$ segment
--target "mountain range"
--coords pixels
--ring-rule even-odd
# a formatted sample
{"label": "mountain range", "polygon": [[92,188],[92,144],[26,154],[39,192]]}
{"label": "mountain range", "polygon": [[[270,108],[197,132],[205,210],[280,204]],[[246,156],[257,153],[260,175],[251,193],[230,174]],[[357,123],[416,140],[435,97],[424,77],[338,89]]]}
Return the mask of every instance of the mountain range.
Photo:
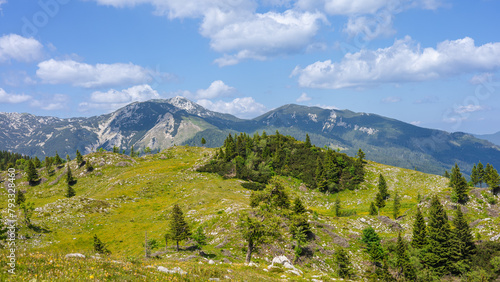
{"label": "mountain range", "polygon": [[202,136],[207,142],[204,146],[211,147],[221,146],[226,136],[230,133],[245,132],[251,134],[264,131],[274,133],[277,129],[281,134],[290,135],[303,141],[308,133],[313,144],[320,147],[327,146],[354,156],[360,147],[365,153],[367,159],[390,165],[414,169],[428,173],[440,174],[457,163],[467,175],[473,164],[480,161],[500,168],[500,146],[466,133],[450,133],[438,130],[424,128],[375,114],[357,113],[347,110],[327,109],[289,104],[272,110],[265,114],[250,120],[240,119],[234,116],[210,111],[195,103],[182,97],[175,97],[170,99],[153,100],[132,103],[112,113],[88,118],[69,118],[45,117],[22,113],[0,113],[0,149],[41,157],[54,155],[56,151],[63,156],[67,154],[74,156],[77,149],[84,153],[95,151],[100,148],[110,150],[115,146],[128,152],[133,145],[136,150],[144,150],[147,146],[153,150],[162,149],[176,145],[200,145]]}

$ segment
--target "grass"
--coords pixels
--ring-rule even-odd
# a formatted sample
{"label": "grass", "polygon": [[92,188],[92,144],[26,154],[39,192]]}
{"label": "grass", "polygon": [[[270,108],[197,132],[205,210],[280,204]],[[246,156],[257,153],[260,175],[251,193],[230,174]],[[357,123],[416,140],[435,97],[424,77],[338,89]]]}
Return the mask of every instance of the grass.
{"label": "grass", "polygon": [[[88,174],[73,161],[69,163],[77,181],[74,186],[77,196],[69,199],[64,197],[65,183],[63,178],[55,185],[49,184],[63,173],[64,168],[49,176],[41,169],[41,176],[48,180],[31,188],[18,179],[17,184],[24,191],[28,201],[34,202],[36,209],[31,222],[39,229],[34,230],[21,225],[19,234],[28,239],[18,239],[18,276],[9,276],[3,271],[0,280],[24,281],[33,279],[55,281],[64,277],[75,280],[176,281],[196,281],[228,277],[238,280],[256,281],[280,279],[283,274],[291,280],[336,278],[331,254],[339,244],[349,244],[347,248],[358,275],[365,271],[367,256],[362,250],[359,238],[362,230],[371,224],[384,240],[393,240],[398,234],[375,216],[368,216],[369,204],[375,197],[379,173],[383,173],[392,197],[397,190],[401,197],[401,219],[396,221],[403,229],[403,235],[409,240],[417,205],[425,207],[429,202],[431,195],[438,194],[447,208],[449,214],[453,215],[446,179],[439,176],[368,162],[366,168],[366,181],[356,190],[348,190],[332,195],[301,189],[301,180],[280,176],[291,199],[299,195],[309,211],[309,218],[316,239],[307,244],[313,255],[301,257],[296,266],[304,272],[303,277],[280,271],[264,271],[274,256],[281,254],[293,258],[293,244],[285,240],[262,248],[253,257],[259,268],[244,266],[245,246],[235,228],[238,213],[249,208],[248,204],[250,192],[240,185],[240,180],[223,178],[215,174],[195,172],[195,168],[208,160],[214,153],[215,149],[178,146],[153,155],[136,158],[110,153],[95,153],[85,156],[96,168]],[[145,235],[160,242],[160,250],[165,248],[164,234],[168,225],[167,217],[174,204],[179,204],[192,228],[203,226],[209,243],[202,250],[217,264],[211,265],[195,251],[186,250],[192,242],[182,242],[183,250],[178,253],[173,250],[173,243],[169,242],[168,251],[158,259],[143,259],[143,244]],[[471,232],[487,240],[499,234],[500,218],[491,216],[497,208],[489,203],[499,198],[490,194],[473,193],[467,206],[467,217],[470,222],[480,219]],[[89,258],[93,254],[92,245],[94,233],[106,244],[113,254],[99,260]],[[171,268],[178,266],[189,273],[183,276],[163,273],[148,265]],[[338,196],[343,210],[352,216],[334,217],[333,205]],[[0,193],[2,217],[6,217],[7,194],[4,189]],[[392,198],[388,198],[386,207],[381,210],[381,215],[392,218]],[[87,255],[85,259],[65,259],[64,254],[81,253]],[[6,249],[0,258],[2,267],[6,270]],[[420,205],[417,199],[419,194],[424,197]]]}

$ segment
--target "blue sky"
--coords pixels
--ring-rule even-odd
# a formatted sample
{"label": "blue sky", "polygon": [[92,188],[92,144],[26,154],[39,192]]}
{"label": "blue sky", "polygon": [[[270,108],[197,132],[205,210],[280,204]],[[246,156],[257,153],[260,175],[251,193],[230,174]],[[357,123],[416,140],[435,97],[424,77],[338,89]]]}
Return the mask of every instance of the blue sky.
{"label": "blue sky", "polygon": [[107,113],[134,101],[184,96],[212,110],[230,113],[243,118],[252,118],[282,105],[292,103],[380,114],[425,127],[482,134],[500,131],[500,35],[499,0],[469,1],[421,0],[205,0],[0,0],[0,112],[21,112],[62,117],[89,116]]}

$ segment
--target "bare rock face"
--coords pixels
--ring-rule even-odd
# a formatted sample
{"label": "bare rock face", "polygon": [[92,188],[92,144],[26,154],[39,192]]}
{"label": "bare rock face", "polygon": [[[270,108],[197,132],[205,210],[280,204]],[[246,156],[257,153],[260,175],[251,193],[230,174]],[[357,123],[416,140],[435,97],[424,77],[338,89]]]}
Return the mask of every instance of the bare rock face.
{"label": "bare rock face", "polygon": [[402,228],[400,224],[390,219],[389,217],[385,216],[378,216],[378,219],[383,223],[387,225],[393,230],[397,231],[402,230]]}

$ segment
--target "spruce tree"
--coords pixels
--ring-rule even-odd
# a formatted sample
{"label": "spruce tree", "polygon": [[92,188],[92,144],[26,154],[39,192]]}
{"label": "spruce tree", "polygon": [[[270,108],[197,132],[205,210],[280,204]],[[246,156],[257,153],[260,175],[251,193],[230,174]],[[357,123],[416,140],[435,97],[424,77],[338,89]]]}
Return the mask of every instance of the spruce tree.
{"label": "spruce tree", "polygon": [[374,202],[371,202],[370,205],[369,211],[369,215],[377,215],[378,211],[376,206]]}
{"label": "spruce tree", "polygon": [[202,137],[201,140],[201,144],[204,145],[206,144],[206,142],[205,138]]}
{"label": "spruce tree", "polygon": [[112,150],[114,154],[115,153],[120,153],[120,151],[119,147],[118,147],[115,145],[114,145]]}
{"label": "spruce tree", "polygon": [[484,171],[484,175],[483,179],[484,183],[488,184],[490,175],[492,173],[493,167],[491,164],[487,163],[487,164]]}
{"label": "spruce tree", "polygon": [[294,200],[292,210],[295,214],[304,214],[306,211],[306,209],[301,200],[299,197],[296,197]]}
{"label": "spruce tree", "polygon": [[311,143],[311,142],[310,138],[308,134],[306,134],[305,146],[308,148],[312,146]]}
{"label": "spruce tree", "polygon": [[179,241],[182,241],[186,239],[191,235],[189,227],[186,221],[185,221],[183,213],[179,206],[176,204],[173,208],[171,213],[168,233],[170,239],[176,242],[176,250],[179,251]]}
{"label": "spruce tree", "polygon": [[75,180],[73,178],[71,169],[69,164],[69,162],[67,166],[66,177],[66,182],[68,185],[73,184],[71,183]]}
{"label": "spruce tree", "polygon": [[452,169],[452,173],[451,173],[449,185],[452,189],[452,193],[451,197],[452,201],[457,202],[463,204],[467,201],[468,197],[468,187],[466,179],[463,176],[457,164],[455,163],[454,167]]}
{"label": "spruce tree", "polygon": [[394,219],[397,219],[399,215],[401,205],[400,201],[400,197],[397,191],[394,196],[393,211],[393,215]]}
{"label": "spruce tree", "polygon": [[490,172],[488,176],[488,180],[487,184],[491,189],[493,193],[495,193],[497,192],[499,187],[500,187],[500,176],[497,170],[492,167]]}
{"label": "spruce tree", "polygon": [[28,181],[30,185],[32,185],[37,181],[39,177],[36,169],[32,161],[30,159],[27,164],[27,170],[26,168],[27,177],[27,181]]}
{"label": "spruce tree", "polygon": [[248,214],[245,214],[240,217],[238,224],[238,228],[243,238],[247,243],[247,249],[246,260],[245,258],[246,263],[250,263],[252,254],[256,247],[265,241],[266,233],[265,225],[261,220],[255,217]]}
{"label": "spruce tree", "polygon": [[135,157],[135,152],[134,147],[132,144],[130,155],[131,157]]}
{"label": "spruce tree", "polygon": [[58,154],[56,150],[56,153],[54,157],[54,163],[55,165],[59,165],[62,164],[63,161]]}
{"label": "spruce tree", "polygon": [[35,156],[34,161],[33,159],[33,163],[35,167],[36,168],[40,168],[41,166],[41,162],[38,158],[38,157]]}
{"label": "spruce tree", "polygon": [[476,186],[479,182],[479,178],[478,171],[476,165],[477,164],[474,164],[472,170],[471,169],[471,174],[470,178],[471,180],[472,186]]}
{"label": "spruce tree", "polygon": [[45,158],[45,167],[47,175],[51,175],[50,174],[52,171],[52,158],[51,158],[47,156]]}
{"label": "spruce tree", "polygon": [[451,230],[447,215],[443,206],[440,202],[437,196],[434,196],[431,202],[431,205],[429,213],[429,220],[427,228],[428,236],[427,235],[428,243],[423,259],[424,264],[431,268],[434,273],[441,276],[449,272],[451,259],[450,246],[450,240]]}
{"label": "spruce tree", "polygon": [[477,169],[478,181],[480,185],[480,188],[482,188],[482,184],[484,181],[484,179],[485,173],[483,164],[480,161],[477,166]]}
{"label": "spruce tree", "polygon": [[337,275],[342,278],[347,279],[345,278],[349,279],[353,277],[353,271],[351,262],[347,253],[342,247],[338,247],[335,252],[334,255],[334,261],[337,266]]}
{"label": "spruce tree", "polygon": [[402,275],[409,281],[416,281],[416,275],[415,270],[411,264],[409,259],[407,247],[406,243],[403,240],[400,231],[398,234],[396,250],[396,258],[397,276],[398,279]]}
{"label": "spruce tree", "polygon": [[19,206],[25,202],[26,201],[26,197],[23,191],[19,189],[18,189],[16,194],[15,203],[18,207]]}
{"label": "spruce tree", "polygon": [[454,227],[453,232],[456,237],[460,242],[461,249],[460,252],[462,255],[462,259],[470,263],[471,258],[475,251],[475,246],[472,234],[469,225],[462,212],[460,207],[457,207],[456,214],[455,218],[453,219],[452,223]]}
{"label": "spruce tree", "polygon": [[319,156],[317,159],[316,170],[316,174],[315,172],[316,178],[316,186],[320,192],[324,192],[326,191],[328,187],[327,186],[326,175],[322,160],[321,159]]}
{"label": "spruce tree", "polygon": [[388,190],[387,188],[387,184],[385,179],[382,174],[379,174],[379,178],[378,187],[379,192],[385,201],[389,196]]}
{"label": "spruce tree", "polygon": [[334,209],[335,215],[336,217],[340,217],[342,213],[341,210],[341,208],[340,199],[337,197],[334,204]]}
{"label": "spruce tree", "polygon": [[98,238],[96,234],[95,234],[93,238],[93,243],[94,251],[99,254],[103,254],[107,255],[111,253],[107,248],[105,244]]}
{"label": "spruce tree", "polygon": [[422,249],[426,246],[427,242],[427,235],[426,224],[423,216],[421,212],[420,208],[417,208],[417,212],[413,226],[413,236],[411,244],[415,249]]}
{"label": "spruce tree", "polygon": [[200,249],[205,245],[207,244],[207,239],[204,230],[202,226],[199,226],[191,236],[191,240],[192,238],[196,243],[197,248]]}
{"label": "spruce tree", "polygon": [[359,163],[363,163],[364,162],[365,154],[360,147],[357,154],[357,160]]}
{"label": "spruce tree", "polygon": [[89,172],[93,170],[93,167],[91,163],[90,159],[89,159],[85,161],[85,168],[87,172]]}
{"label": "spruce tree", "polygon": [[375,204],[378,208],[378,214],[380,217],[380,211],[386,204],[381,192],[376,193]]}
{"label": "spruce tree", "polygon": [[83,163],[83,157],[79,151],[78,149],[76,152],[76,158],[78,166],[81,166]]}
{"label": "spruce tree", "polygon": [[459,180],[462,176],[461,171],[460,173],[460,168],[459,168],[457,163],[454,163],[456,164],[452,167],[450,176],[449,187],[454,187]]}
{"label": "spruce tree", "polygon": [[71,187],[72,186],[68,184],[66,190],[66,192],[65,197],[70,198],[76,195],[76,194],[75,190]]}
{"label": "spruce tree", "polygon": [[380,267],[386,255],[380,243],[381,239],[373,228],[369,226],[362,231],[362,236],[361,241],[366,244],[366,252],[370,255],[371,261],[375,266]]}
{"label": "spruce tree", "polygon": [[443,176],[444,176],[444,177],[449,179],[450,177],[450,175],[448,171],[446,169],[445,172]]}

